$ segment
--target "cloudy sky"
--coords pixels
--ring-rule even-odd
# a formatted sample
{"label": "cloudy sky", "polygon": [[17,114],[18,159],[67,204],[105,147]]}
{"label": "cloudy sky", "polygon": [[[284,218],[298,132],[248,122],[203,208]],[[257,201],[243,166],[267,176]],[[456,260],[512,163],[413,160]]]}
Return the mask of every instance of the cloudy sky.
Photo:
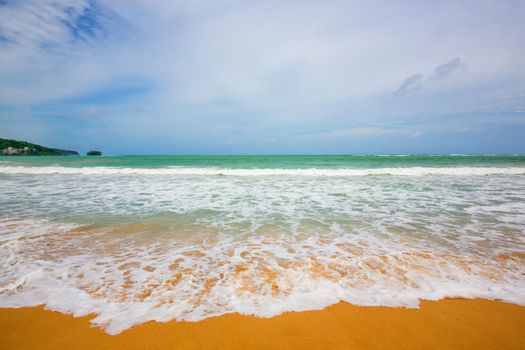
{"label": "cloudy sky", "polygon": [[525,1],[496,0],[492,1],[350,1],[275,1],[61,0],[0,0],[0,136],[82,151],[98,148],[108,154],[338,154],[361,153],[525,153]]}

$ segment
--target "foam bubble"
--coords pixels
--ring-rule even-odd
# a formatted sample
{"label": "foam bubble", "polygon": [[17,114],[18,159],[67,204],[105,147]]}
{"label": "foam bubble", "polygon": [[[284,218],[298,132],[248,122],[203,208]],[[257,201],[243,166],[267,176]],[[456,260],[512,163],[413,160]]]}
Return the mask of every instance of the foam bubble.
{"label": "foam bubble", "polygon": [[7,174],[22,174],[45,175],[56,174],[79,175],[164,175],[229,176],[299,176],[322,177],[341,177],[383,175],[404,176],[425,176],[432,175],[455,176],[476,176],[499,175],[525,175],[525,168],[521,167],[411,167],[358,169],[354,168],[339,168],[333,169],[321,168],[299,169],[277,169],[263,168],[259,169],[231,168],[219,168],[207,167],[203,168],[181,167],[153,168],[129,168],[107,167],[71,167],[49,166],[36,167],[22,166],[0,166],[0,173]]}
{"label": "foam bubble", "polygon": [[420,300],[454,297],[499,299],[525,305],[525,185],[522,168],[431,168],[329,169],[108,168],[24,167],[2,166],[0,170],[0,283],[0,307],[16,307],[43,304],[50,309],[77,315],[97,314],[92,323],[113,334],[148,320],[165,321],[174,319],[192,321],[232,312],[269,317],[285,312],[318,309],[342,300],[358,305],[378,305],[417,307]]}
{"label": "foam bubble", "polygon": [[[3,230],[13,238],[1,242],[0,267],[4,272],[0,282],[0,307],[12,307],[45,304],[47,308],[80,316],[95,312],[98,316],[91,321],[111,334],[116,334],[136,324],[152,320],[161,321],[176,320],[197,321],[209,317],[234,312],[270,318],[283,312],[319,309],[342,300],[358,305],[376,305],[417,307],[420,299],[436,300],[447,297],[454,297],[499,299],[525,305],[525,250],[488,251],[480,255],[484,243],[473,238],[469,243],[479,248],[462,252],[462,242],[451,242],[438,246],[426,240],[395,236],[386,237],[374,232],[347,234],[336,225],[321,233],[316,226],[304,226],[294,233],[284,234],[270,228],[257,234],[249,233],[233,235],[222,233],[207,234],[205,226],[193,226],[194,234],[179,237],[151,235],[153,227],[115,226],[87,226],[71,228],[59,223],[34,222],[30,220],[3,220]],[[22,234],[26,227],[39,224],[50,232],[46,235]]]}

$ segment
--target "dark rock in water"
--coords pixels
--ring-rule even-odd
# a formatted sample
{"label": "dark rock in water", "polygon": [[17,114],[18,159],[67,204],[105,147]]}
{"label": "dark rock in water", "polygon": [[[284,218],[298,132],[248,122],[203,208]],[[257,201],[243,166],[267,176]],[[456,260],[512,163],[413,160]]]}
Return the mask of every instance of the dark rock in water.
{"label": "dark rock in water", "polygon": [[102,154],[102,152],[98,151],[90,151],[85,154],[88,156],[101,156]]}
{"label": "dark rock in water", "polygon": [[49,148],[35,144],[29,143],[29,142],[0,138],[0,155],[9,156],[58,156],[79,155],[77,152],[68,150]]}

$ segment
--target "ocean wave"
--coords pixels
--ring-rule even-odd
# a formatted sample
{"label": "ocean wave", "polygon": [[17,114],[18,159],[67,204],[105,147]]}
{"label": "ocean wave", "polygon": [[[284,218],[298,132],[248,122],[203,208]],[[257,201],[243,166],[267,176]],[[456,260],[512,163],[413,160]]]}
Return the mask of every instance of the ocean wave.
{"label": "ocean wave", "polygon": [[[417,307],[421,299],[434,300],[451,297],[498,299],[525,305],[525,253],[519,249],[490,252],[481,249],[471,253],[452,248],[436,247],[428,242],[381,238],[371,234],[347,235],[337,233],[301,235],[276,234],[238,238],[229,235],[193,236],[186,241],[139,235],[140,228],[134,226],[72,228],[62,224],[43,221],[6,219],[0,222],[0,233],[7,233],[13,238],[0,243],[0,263],[3,273],[0,277],[0,307],[17,307],[45,304],[48,309],[78,315],[97,314],[91,322],[114,335],[134,325],[153,320],[158,321],[180,320],[195,321],[232,312],[268,318],[286,312],[318,309],[343,301],[358,305],[408,307]],[[38,226],[52,234],[35,236],[26,231],[31,226]]]}
{"label": "ocean wave", "polygon": [[261,168],[249,168],[183,167],[149,168],[90,167],[71,167],[49,166],[38,167],[16,166],[0,166],[0,174],[20,174],[43,175],[59,174],[70,175],[178,175],[215,176],[295,176],[328,177],[370,176],[379,175],[406,176],[425,176],[432,175],[455,176],[516,175],[525,175],[525,167],[408,167],[374,168]]}

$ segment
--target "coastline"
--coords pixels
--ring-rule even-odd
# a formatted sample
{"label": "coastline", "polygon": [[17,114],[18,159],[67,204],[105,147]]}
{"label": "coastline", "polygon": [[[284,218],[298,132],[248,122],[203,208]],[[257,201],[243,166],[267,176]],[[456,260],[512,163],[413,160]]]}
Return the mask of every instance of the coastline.
{"label": "coastline", "polygon": [[80,317],[76,318],[56,312],[44,310],[43,306],[17,309],[0,309],[0,348],[11,349],[145,349],[165,349],[169,348],[188,349],[305,349],[328,348],[363,349],[492,349],[496,348],[521,349],[525,343],[525,307],[508,303],[478,299],[446,299],[438,301],[422,301],[419,309],[356,306],[342,302],[322,310],[287,313],[268,319],[232,314],[211,318],[198,322],[180,322],[172,321],[164,323],[148,322],[111,337],[100,328],[91,327],[89,321],[93,316]]}

